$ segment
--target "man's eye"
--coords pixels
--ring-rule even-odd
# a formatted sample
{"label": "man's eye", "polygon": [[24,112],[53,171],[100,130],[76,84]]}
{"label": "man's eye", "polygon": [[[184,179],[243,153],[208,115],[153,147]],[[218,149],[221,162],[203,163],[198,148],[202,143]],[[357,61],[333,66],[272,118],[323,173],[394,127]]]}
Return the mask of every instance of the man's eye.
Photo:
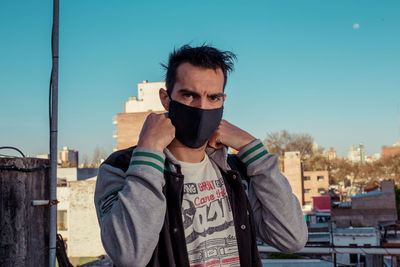
{"label": "man's eye", "polygon": [[189,93],[185,93],[184,95],[183,93],[183,97],[188,98],[193,98],[193,94]]}
{"label": "man's eye", "polygon": [[221,97],[222,96],[211,96],[209,97],[211,101],[215,102],[220,101]]}

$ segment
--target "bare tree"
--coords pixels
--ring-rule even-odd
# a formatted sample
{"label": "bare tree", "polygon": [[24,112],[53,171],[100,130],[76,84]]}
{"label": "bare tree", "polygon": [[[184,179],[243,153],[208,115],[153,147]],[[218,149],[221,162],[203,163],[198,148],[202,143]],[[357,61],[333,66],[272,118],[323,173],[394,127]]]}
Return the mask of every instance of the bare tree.
{"label": "bare tree", "polygon": [[91,167],[97,168],[98,167],[99,167],[103,160],[104,161],[108,156],[108,154],[104,148],[101,148],[98,146],[97,145],[93,152],[92,162]]}
{"label": "bare tree", "polygon": [[308,134],[297,134],[289,133],[286,129],[279,132],[274,132],[267,135],[263,142],[270,153],[279,154],[280,169],[282,170],[283,160],[284,153],[290,151],[299,151],[300,153],[303,170],[307,171],[328,170],[329,176],[330,184],[337,184],[341,183],[346,187],[351,185],[358,188],[361,191],[364,187],[373,188],[380,183],[380,181],[389,179],[394,180],[398,185],[400,182],[400,155],[385,158],[372,162],[353,162],[343,159],[338,159],[330,160],[325,156],[320,154],[323,148],[320,148],[316,154],[313,150],[313,145],[314,139]]}
{"label": "bare tree", "polygon": [[100,155],[100,150],[99,146],[96,146],[93,152],[92,161],[92,167],[98,167],[100,163],[101,156]]}
{"label": "bare tree", "polygon": [[308,134],[304,134],[290,133],[286,130],[282,130],[281,132],[277,132],[269,133],[263,142],[264,144],[270,152],[278,155],[283,156],[285,152],[292,151],[299,151],[302,160],[309,158],[313,156],[313,145],[314,139]]}
{"label": "bare tree", "polygon": [[89,166],[89,159],[87,154],[84,154],[82,158],[82,164],[83,168],[88,168]]}

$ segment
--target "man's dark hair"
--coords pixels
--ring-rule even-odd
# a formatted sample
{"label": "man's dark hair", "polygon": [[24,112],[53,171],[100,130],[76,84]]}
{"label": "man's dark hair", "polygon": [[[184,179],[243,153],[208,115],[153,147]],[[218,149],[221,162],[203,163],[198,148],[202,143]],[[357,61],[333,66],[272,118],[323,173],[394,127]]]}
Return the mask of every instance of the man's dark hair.
{"label": "man's dark hair", "polygon": [[175,50],[169,55],[168,65],[161,64],[166,70],[166,86],[168,95],[171,96],[174,85],[176,81],[177,71],[178,67],[183,63],[189,63],[193,65],[193,66],[217,70],[215,69],[221,68],[224,76],[224,89],[227,81],[227,73],[233,71],[234,65],[234,60],[236,60],[236,55],[229,51],[221,51],[213,47],[208,45],[204,45],[197,47],[192,47],[189,45],[185,45]]}

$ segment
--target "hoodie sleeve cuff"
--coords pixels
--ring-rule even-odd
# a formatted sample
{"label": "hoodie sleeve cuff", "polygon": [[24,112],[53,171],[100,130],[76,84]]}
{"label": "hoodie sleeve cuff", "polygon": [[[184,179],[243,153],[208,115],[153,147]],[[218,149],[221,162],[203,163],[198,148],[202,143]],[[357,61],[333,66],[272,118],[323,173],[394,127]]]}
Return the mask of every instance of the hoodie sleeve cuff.
{"label": "hoodie sleeve cuff", "polygon": [[131,159],[130,164],[130,166],[135,166],[140,167],[145,166],[149,166],[163,173],[164,171],[165,155],[161,152],[157,150],[148,148],[147,148],[138,147],[133,150]]}
{"label": "hoodie sleeve cuff", "polygon": [[261,140],[257,139],[242,148],[237,155],[240,159],[245,165],[247,167],[251,164],[255,162],[256,162],[264,157],[268,154],[268,152],[264,145],[262,144]]}

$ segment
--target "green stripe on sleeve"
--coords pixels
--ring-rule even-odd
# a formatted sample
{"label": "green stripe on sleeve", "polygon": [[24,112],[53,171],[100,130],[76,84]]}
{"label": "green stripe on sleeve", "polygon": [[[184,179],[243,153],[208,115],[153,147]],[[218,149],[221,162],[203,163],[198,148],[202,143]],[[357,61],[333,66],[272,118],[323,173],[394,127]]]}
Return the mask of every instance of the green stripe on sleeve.
{"label": "green stripe on sleeve", "polygon": [[155,163],[146,161],[133,161],[129,164],[132,166],[133,165],[145,165],[153,167],[158,170],[162,173],[164,172],[164,169]]}
{"label": "green stripe on sleeve", "polygon": [[249,164],[250,165],[253,162],[265,155],[269,153],[267,151],[263,151],[261,152],[249,160],[245,163],[245,164],[247,168]]}
{"label": "green stripe on sleeve", "polygon": [[241,155],[240,158],[242,160],[247,156],[256,150],[264,146],[262,145],[264,144],[260,143],[259,144],[250,149]]}
{"label": "green stripe on sleeve", "polygon": [[159,161],[164,165],[164,159],[160,156],[153,153],[147,152],[135,152],[134,154],[133,152],[132,158],[136,156],[142,156],[149,157],[155,159]]}

